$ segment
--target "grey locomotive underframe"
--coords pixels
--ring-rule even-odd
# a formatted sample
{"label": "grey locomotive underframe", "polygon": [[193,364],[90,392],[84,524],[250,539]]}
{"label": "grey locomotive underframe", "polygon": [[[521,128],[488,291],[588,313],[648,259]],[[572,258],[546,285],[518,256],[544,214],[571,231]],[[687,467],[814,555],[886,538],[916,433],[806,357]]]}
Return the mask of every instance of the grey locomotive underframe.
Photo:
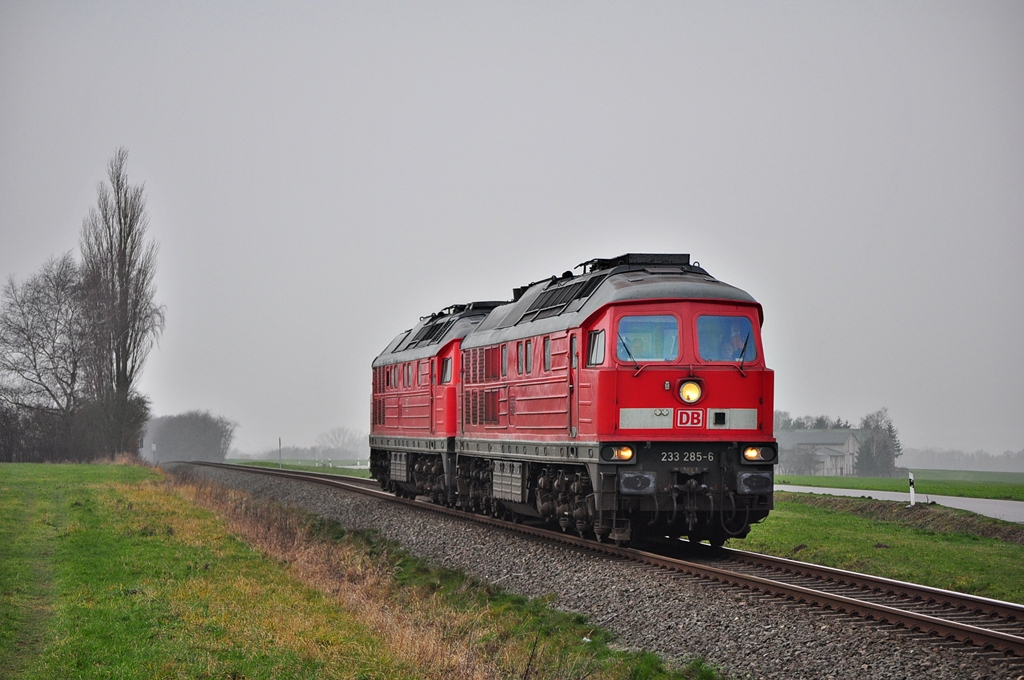
{"label": "grey locomotive underframe", "polygon": [[[720,542],[729,536],[745,536],[750,524],[762,520],[773,507],[773,465],[741,463],[739,442],[702,443],[708,459],[697,463],[677,460],[681,442],[620,442],[636,447],[635,460],[627,462],[610,462],[602,458],[601,451],[609,443],[587,442],[506,442],[449,437],[443,438],[372,436],[371,472],[384,486],[406,496],[426,495],[436,502],[497,515],[503,513],[557,521],[565,530],[592,531],[600,538],[628,540],[636,534],[683,535]],[[642,527],[635,523],[637,517],[642,517]]]}

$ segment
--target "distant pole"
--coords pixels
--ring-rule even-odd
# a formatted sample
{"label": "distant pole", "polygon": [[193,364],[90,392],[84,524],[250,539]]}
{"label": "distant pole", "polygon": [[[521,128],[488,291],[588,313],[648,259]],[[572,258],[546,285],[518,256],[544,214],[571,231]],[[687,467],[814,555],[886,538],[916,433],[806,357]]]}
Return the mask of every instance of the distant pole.
{"label": "distant pole", "polygon": [[281,454],[282,448],[281,443],[281,439],[279,436],[279,469],[283,468],[282,467],[282,452]]}
{"label": "distant pole", "polygon": [[907,507],[913,507],[915,503],[915,489],[914,474],[911,470],[909,473],[909,482],[910,502],[910,506]]}

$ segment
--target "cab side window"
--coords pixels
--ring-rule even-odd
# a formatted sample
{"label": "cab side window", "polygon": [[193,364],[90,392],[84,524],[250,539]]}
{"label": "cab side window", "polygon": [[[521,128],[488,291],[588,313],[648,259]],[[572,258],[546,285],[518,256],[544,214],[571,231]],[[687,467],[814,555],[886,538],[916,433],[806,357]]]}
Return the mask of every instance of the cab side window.
{"label": "cab side window", "polygon": [[605,359],[605,330],[596,330],[588,332],[588,343],[587,366],[597,366],[603,364]]}

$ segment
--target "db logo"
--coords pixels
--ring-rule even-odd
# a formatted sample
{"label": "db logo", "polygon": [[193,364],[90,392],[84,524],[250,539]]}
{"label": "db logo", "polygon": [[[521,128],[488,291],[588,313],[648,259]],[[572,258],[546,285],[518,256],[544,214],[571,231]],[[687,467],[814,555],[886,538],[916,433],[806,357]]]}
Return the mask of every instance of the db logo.
{"label": "db logo", "polygon": [[677,418],[676,427],[704,427],[703,410],[685,410],[681,409],[677,411]]}

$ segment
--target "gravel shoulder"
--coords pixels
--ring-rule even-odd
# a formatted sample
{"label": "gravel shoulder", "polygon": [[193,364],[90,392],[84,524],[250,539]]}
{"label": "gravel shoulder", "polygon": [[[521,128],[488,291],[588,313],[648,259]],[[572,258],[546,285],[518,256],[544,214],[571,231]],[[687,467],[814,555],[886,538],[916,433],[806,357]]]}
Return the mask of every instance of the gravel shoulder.
{"label": "gravel shoulder", "polygon": [[842,616],[634,564],[583,553],[407,508],[369,497],[312,484],[214,468],[179,466],[171,472],[182,470],[335,520],[351,529],[371,529],[437,565],[457,569],[526,597],[553,597],[552,607],[588,616],[593,623],[615,632],[622,647],[647,649],[670,659],[700,657],[733,677],[765,679],[958,678],[1024,678],[1021,666],[1004,664],[1001,659],[968,653],[961,645],[948,645],[935,638],[912,637],[881,626],[865,625]]}

